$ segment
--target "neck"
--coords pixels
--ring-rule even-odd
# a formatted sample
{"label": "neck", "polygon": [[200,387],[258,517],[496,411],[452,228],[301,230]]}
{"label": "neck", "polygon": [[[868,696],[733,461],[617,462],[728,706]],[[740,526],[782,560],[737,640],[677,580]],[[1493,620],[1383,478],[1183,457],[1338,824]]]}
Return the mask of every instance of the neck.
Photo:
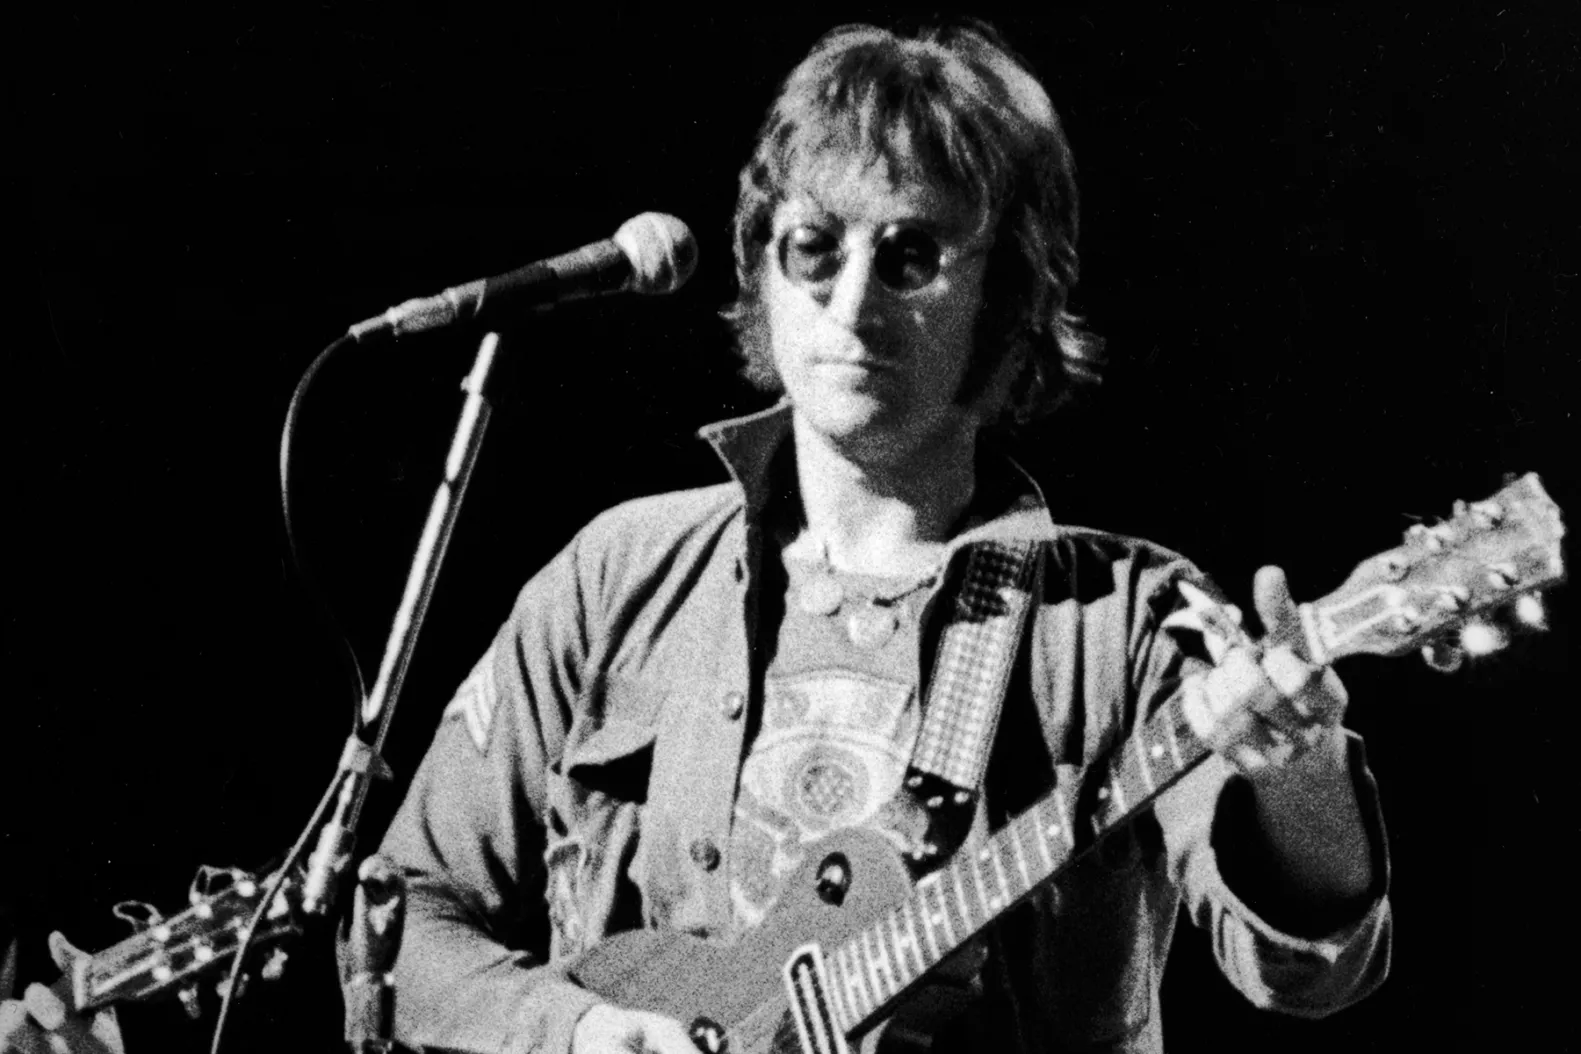
{"label": "neck", "polygon": [[937,563],[975,492],[975,433],[965,431],[906,457],[880,461],[855,459],[809,427],[794,428],[797,479],[803,517],[800,533],[786,546],[787,555],[814,560],[825,553],[838,569],[872,574],[903,575],[921,573]]}

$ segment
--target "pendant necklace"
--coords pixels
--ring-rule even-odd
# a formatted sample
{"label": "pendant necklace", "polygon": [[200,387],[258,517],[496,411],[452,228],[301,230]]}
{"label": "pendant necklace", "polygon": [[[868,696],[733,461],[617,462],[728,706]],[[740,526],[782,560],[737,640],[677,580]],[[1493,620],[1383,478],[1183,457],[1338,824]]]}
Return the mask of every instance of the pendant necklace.
{"label": "pendant necklace", "polygon": [[826,540],[822,545],[820,563],[797,587],[797,606],[807,615],[835,617],[844,614],[843,627],[852,645],[864,650],[876,650],[883,647],[898,629],[906,598],[932,585],[937,581],[939,570],[935,568],[918,581],[897,589],[866,595],[855,595],[836,577]]}

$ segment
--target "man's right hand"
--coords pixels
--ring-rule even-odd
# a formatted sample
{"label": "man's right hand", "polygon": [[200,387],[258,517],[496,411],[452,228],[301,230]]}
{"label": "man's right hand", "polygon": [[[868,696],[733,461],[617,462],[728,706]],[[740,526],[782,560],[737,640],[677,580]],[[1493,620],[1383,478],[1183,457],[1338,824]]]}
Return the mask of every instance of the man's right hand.
{"label": "man's right hand", "polygon": [[596,1004],[581,1017],[574,1029],[571,1054],[698,1054],[698,1050],[679,1021],[651,1012],[624,1009],[607,1004]]}
{"label": "man's right hand", "polygon": [[[0,1054],[124,1054],[114,1014],[106,1010],[90,1018],[71,1011],[56,993],[40,984],[31,984],[21,999],[0,1001]],[[49,949],[56,964],[69,976],[75,959],[86,954],[71,946],[59,932],[50,934]]]}

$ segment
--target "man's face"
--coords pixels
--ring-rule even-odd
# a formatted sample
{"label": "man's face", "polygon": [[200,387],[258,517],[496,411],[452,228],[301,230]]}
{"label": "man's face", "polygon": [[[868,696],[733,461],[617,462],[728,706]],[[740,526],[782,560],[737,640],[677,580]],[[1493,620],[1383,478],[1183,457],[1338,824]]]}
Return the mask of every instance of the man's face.
{"label": "man's face", "polygon": [[884,163],[818,166],[776,209],[762,287],[773,357],[801,427],[810,427],[848,455],[872,464],[893,463],[975,434],[981,413],[955,401],[972,354],[974,325],[982,302],[987,242],[978,212],[924,180],[891,180]]}

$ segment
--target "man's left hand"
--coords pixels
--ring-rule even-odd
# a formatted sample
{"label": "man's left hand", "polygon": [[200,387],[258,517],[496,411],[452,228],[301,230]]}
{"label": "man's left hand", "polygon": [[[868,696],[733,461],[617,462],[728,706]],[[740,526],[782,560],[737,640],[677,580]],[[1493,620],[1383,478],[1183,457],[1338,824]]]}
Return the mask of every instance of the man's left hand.
{"label": "man's left hand", "polygon": [[1258,654],[1239,646],[1228,651],[1215,669],[1186,680],[1184,709],[1194,731],[1250,778],[1261,779],[1283,770],[1287,763],[1313,745],[1332,736],[1343,719],[1349,696],[1331,668],[1314,665],[1304,658],[1304,633],[1298,608],[1292,598],[1282,569],[1266,566],[1257,573],[1254,583],[1254,604],[1267,633]]}

